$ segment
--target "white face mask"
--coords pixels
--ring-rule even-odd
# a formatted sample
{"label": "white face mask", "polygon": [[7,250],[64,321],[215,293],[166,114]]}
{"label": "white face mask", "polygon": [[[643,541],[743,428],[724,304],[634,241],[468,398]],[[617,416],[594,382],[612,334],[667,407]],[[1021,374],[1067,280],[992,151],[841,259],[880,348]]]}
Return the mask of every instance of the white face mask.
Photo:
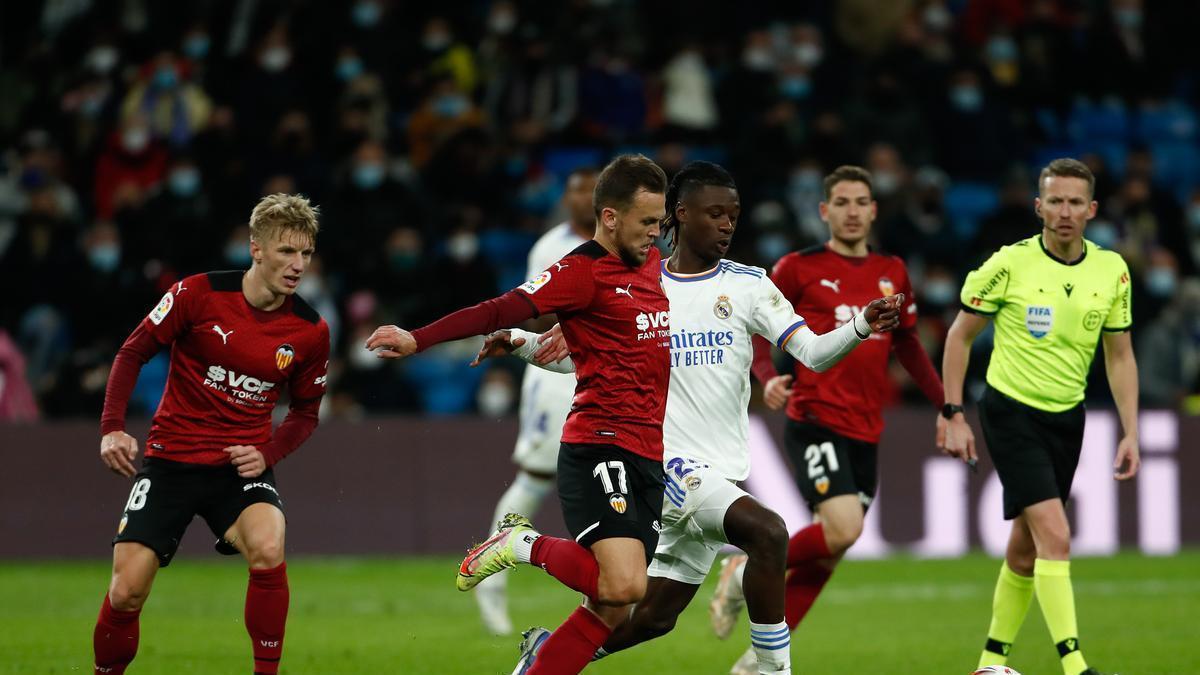
{"label": "white face mask", "polygon": [[142,152],[148,144],[150,139],[149,133],[147,129],[140,127],[126,129],[122,134],[122,147],[128,152],[134,154]]}
{"label": "white face mask", "polygon": [[819,64],[823,57],[823,51],[821,47],[812,43],[803,43],[793,47],[793,56],[797,63],[806,67],[811,68]]}
{"label": "white face mask", "polygon": [[478,251],[479,244],[478,239],[475,235],[468,233],[463,233],[454,236],[447,240],[447,254],[453,259],[458,262],[463,263],[467,262],[474,258]]}
{"label": "white face mask", "polygon": [[481,413],[489,417],[501,417],[510,411],[514,400],[514,394],[512,386],[500,381],[494,381],[483,384],[477,392],[477,404]]}
{"label": "white face mask", "polygon": [[263,52],[260,58],[260,64],[265,71],[272,72],[278,72],[283,70],[290,64],[291,56],[291,52],[287,47],[281,46],[276,46],[268,49]]}

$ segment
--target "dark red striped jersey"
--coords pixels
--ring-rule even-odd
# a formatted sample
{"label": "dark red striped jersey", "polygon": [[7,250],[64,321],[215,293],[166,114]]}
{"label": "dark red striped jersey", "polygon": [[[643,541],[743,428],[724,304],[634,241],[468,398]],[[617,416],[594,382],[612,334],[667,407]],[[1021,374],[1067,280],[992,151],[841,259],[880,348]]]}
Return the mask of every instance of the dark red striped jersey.
{"label": "dark red striped jersey", "polygon": [[[314,409],[324,393],[330,345],[329,327],[316,311],[297,295],[289,296],[277,310],[262,311],[249,304],[242,291],[243,272],[214,272],[188,277],[170,288],[128,341],[133,344],[143,330],[160,345],[171,347],[170,366],[166,387],[146,441],[146,455],[192,463],[216,465],[230,462],[223,448],[235,445],[252,445],[269,454],[264,448],[272,436],[272,412],[285,386],[290,391],[292,409]],[[113,426],[107,401],[103,427],[122,428],[124,410],[121,404],[119,425]]]}
{"label": "dark red striped jersey", "polygon": [[534,304],[539,314],[556,313],[570,349],[578,378],[572,408],[563,430],[562,442],[581,444],[612,444],[659,462],[663,456],[662,431],[670,371],[669,352],[670,339],[669,304],[661,284],[659,251],[652,247],[645,263],[634,269],[594,241],[588,241],[517,289]]}
{"label": "dark red striped jersey", "polygon": [[[906,267],[899,257],[871,252],[865,257],[844,256],[833,251],[826,244],[786,255],[777,262],[771,274],[772,280],[814,332],[823,334],[848,322],[874,299],[899,293],[906,295],[899,331],[910,331],[916,326],[917,308]],[[878,442],[883,429],[882,411],[888,380],[888,364],[895,333],[875,333],[826,372],[818,373],[796,364],[792,393],[788,403],[787,414],[791,419],[818,423],[844,436],[873,443]]]}

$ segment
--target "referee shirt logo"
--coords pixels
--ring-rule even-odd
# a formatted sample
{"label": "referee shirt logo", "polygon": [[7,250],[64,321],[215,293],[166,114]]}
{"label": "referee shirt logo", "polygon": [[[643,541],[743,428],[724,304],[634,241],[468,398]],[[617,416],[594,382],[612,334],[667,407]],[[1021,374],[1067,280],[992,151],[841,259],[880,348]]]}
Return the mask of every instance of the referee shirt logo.
{"label": "referee shirt logo", "polygon": [[1040,339],[1046,336],[1052,328],[1053,324],[1053,308],[1048,306],[1028,306],[1026,311],[1025,324],[1028,331],[1034,338]]}

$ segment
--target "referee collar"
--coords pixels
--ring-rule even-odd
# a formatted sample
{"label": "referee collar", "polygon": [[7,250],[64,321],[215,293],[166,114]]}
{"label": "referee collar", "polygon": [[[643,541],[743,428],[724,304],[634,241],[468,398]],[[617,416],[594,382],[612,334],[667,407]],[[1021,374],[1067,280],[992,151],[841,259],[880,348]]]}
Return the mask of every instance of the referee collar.
{"label": "referee collar", "polygon": [[1062,265],[1073,266],[1080,264],[1086,257],[1088,251],[1087,240],[1082,240],[1082,252],[1080,256],[1073,261],[1067,261],[1055,255],[1046,248],[1044,242],[1042,235],[1039,233],[1037,240],[1041,249],[1048,257]]}

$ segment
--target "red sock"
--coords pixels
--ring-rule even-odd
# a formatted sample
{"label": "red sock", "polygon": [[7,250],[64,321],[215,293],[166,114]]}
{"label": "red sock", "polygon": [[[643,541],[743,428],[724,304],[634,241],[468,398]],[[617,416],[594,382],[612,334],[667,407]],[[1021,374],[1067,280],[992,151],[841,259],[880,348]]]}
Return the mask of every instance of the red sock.
{"label": "red sock", "polygon": [[268,569],[250,569],[244,616],[246,628],[252,643],[255,673],[274,674],[278,672],[283,646],[283,641],[289,602],[289,591],[285,562],[276,567]]}
{"label": "red sock", "polygon": [[134,659],[138,647],[140,610],[122,611],[113,609],[106,593],[102,604],[94,631],[93,639],[95,660],[94,665],[94,674],[119,675],[125,672],[127,666]]}
{"label": "red sock", "polygon": [[551,575],[568,587],[582,593],[587,597],[594,599],[597,593],[599,573],[598,563],[591,552],[572,540],[541,535],[532,544],[530,556],[531,563],[540,566]]}
{"label": "red sock", "polygon": [[527,675],[573,675],[582,671],[591,660],[597,649],[601,648],[613,630],[585,607],[579,606],[553,633],[544,643]]}
{"label": "red sock", "polygon": [[815,562],[806,562],[790,570],[785,583],[785,617],[787,625],[790,629],[794,630],[811,608],[822,589],[832,574],[832,570]]}
{"label": "red sock", "polygon": [[793,535],[788,544],[786,565],[789,569],[813,560],[832,557],[828,548],[821,523],[814,523]]}

